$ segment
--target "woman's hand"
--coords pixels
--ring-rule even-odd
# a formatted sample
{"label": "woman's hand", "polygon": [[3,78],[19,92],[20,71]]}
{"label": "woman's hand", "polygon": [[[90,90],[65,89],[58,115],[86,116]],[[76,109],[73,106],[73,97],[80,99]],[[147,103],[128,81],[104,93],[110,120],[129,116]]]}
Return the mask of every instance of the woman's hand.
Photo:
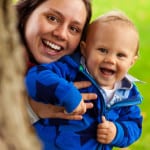
{"label": "woman's hand", "polygon": [[[89,94],[84,93],[83,95],[82,93],[82,100],[81,101],[74,111],[68,114],[71,114],[74,115],[72,114],[77,115],[82,115],[86,113],[87,109],[89,109],[93,108],[93,103],[91,102],[86,103],[86,100],[88,100],[88,97],[90,101],[95,95]],[[66,110],[65,113],[67,113]]]}
{"label": "woman's hand", "polygon": [[[95,100],[97,97],[98,96],[94,93],[82,93],[82,102],[81,103],[83,108],[84,108],[82,112],[80,113],[82,114],[86,113],[87,109],[89,109],[93,108],[93,103],[88,102],[87,104],[86,101],[87,100]],[[79,89],[86,88],[90,86],[92,84],[88,81],[82,81],[78,82],[74,82],[74,85]]]}
{"label": "woman's hand", "polygon": [[34,101],[35,100],[30,99],[29,102],[33,110],[37,115],[38,116],[41,118],[57,118],[71,120],[80,120],[82,119],[82,115],[68,114],[64,113],[64,107],[62,107],[50,104],[46,104]]}
{"label": "woman's hand", "polygon": [[[70,114],[64,113],[65,111],[64,107],[62,107],[50,104],[46,104],[34,101],[35,100],[30,99],[29,102],[29,103],[31,106],[33,110],[37,115],[38,116],[41,118],[57,118],[71,120],[80,120],[82,119],[82,115],[75,114],[71,113]],[[95,100],[97,97],[98,96],[94,93],[82,93],[82,98],[86,106],[86,110],[89,109],[93,108],[93,104],[88,102],[87,104],[86,101],[87,100]],[[79,89],[88,87],[92,84],[90,82],[86,81],[82,81],[78,82],[75,82],[74,85]]]}

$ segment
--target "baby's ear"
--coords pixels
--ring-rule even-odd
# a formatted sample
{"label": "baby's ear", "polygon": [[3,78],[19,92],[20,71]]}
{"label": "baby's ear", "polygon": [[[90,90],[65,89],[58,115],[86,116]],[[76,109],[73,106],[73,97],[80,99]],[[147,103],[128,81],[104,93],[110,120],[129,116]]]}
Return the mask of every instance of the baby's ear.
{"label": "baby's ear", "polygon": [[133,58],[132,63],[131,61],[131,66],[133,66],[138,58],[138,55],[135,55]]}
{"label": "baby's ear", "polygon": [[81,41],[80,44],[80,50],[82,55],[85,56],[85,53],[86,45],[85,41]]}

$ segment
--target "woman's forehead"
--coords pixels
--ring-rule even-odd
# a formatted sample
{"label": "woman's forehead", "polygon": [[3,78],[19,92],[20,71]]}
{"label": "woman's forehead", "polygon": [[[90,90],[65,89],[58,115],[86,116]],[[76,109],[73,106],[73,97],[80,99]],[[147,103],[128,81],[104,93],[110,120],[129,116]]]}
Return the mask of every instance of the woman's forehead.
{"label": "woman's forehead", "polygon": [[77,22],[81,23],[85,23],[87,15],[87,13],[85,5],[82,0],[60,0],[62,1],[58,0],[47,0],[46,2],[42,4],[43,8],[47,9],[48,10],[52,10],[63,16],[65,18],[67,18],[71,20],[75,20]]}

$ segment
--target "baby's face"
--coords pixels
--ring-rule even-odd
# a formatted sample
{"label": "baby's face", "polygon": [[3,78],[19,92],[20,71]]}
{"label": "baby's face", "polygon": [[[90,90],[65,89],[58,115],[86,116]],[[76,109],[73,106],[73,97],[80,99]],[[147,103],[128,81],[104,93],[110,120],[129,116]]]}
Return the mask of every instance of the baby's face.
{"label": "baby's face", "polygon": [[115,83],[123,78],[130,68],[134,63],[137,58],[136,54],[136,50],[138,39],[137,33],[133,29],[132,27],[127,25],[128,24],[120,23],[113,23],[108,22],[110,23],[97,23],[92,26],[88,33],[88,35],[84,49],[82,52],[86,60],[86,63],[88,70],[90,73],[100,85],[108,89],[112,89],[113,88]]}

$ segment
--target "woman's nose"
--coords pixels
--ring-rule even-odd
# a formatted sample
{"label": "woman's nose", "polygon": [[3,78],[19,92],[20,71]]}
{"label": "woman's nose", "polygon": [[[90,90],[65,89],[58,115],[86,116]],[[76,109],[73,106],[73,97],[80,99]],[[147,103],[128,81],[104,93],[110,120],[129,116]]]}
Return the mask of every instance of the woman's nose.
{"label": "woman's nose", "polygon": [[67,38],[67,27],[64,25],[59,25],[61,26],[57,26],[53,32],[53,34],[56,38],[57,37],[58,40],[66,40]]}

